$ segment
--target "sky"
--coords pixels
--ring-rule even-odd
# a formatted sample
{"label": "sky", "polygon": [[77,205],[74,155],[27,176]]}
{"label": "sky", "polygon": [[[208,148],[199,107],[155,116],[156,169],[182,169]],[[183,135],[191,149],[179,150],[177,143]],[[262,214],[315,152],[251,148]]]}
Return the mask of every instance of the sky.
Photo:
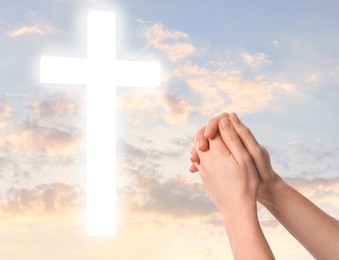
{"label": "sky", "polygon": [[[97,0],[3,1],[0,4],[0,259],[232,259],[231,250],[218,213],[201,186],[199,176],[188,172],[191,137],[210,118],[222,112],[237,112],[270,154],[273,167],[286,181],[332,216],[339,218],[339,5],[336,1],[201,1],[184,1],[126,0],[104,2]],[[86,57],[86,16],[89,10],[115,11],[117,15],[117,58],[127,60],[154,61],[161,63],[162,82],[158,89],[117,87],[118,215],[118,234],[114,237],[90,237],[86,235],[85,220],[86,168],[86,87],[81,85],[49,85],[39,83],[39,59],[44,55]],[[277,259],[310,259],[311,255],[259,204],[258,213],[263,231]]]}

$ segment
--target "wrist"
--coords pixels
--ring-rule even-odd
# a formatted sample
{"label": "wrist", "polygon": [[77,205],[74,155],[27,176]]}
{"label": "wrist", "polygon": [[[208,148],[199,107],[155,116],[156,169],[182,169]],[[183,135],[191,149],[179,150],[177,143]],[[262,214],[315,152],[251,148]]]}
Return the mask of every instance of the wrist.
{"label": "wrist", "polygon": [[250,218],[252,219],[257,218],[257,206],[256,201],[252,200],[248,199],[250,200],[242,200],[235,202],[220,210],[225,226],[228,223],[238,223],[242,221],[243,220],[245,221]]}
{"label": "wrist", "polygon": [[265,207],[267,208],[269,206],[274,206],[276,202],[276,198],[279,197],[279,194],[283,194],[284,190],[287,185],[284,181],[279,175],[274,172],[274,178],[267,184],[266,184],[262,187],[261,188],[257,198],[257,201]]}

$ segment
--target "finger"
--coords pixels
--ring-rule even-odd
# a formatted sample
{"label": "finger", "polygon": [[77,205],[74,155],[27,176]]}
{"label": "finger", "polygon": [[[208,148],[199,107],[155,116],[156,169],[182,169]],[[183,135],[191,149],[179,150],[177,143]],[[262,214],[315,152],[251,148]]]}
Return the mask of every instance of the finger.
{"label": "finger", "polygon": [[235,130],[238,134],[242,142],[246,149],[253,159],[259,173],[267,171],[267,166],[268,168],[267,162],[264,160],[265,156],[269,158],[268,153],[265,148],[264,148],[259,144],[249,128],[244,125],[239,119],[237,115],[233,112],[230,117],[231,119],[232,124]]}
{"label": "finger", "polygon": [[[195,162],[191,160],[194,164],[199,164],[202,158],[201,155],[203,155],[206,151],[200,148],[204,148],[201,144],[202,140],[206,140],[200,136],[201,132],[202,131],[198,131],[196,135],[195,136],[195,141],[193,142],[193,146],[191,152],[191,157],[193,156],[192,160],[193,159],[196,159],[197,156],[200,159],[196,162]],[[208,142],[207,139],[206,142]],[[196,155],[194,154],[195,152],[196,154]],[[208,150],[207,148],[206,150]],[[193,151],[194,149],[194,153]]]}
{"label": "finger", "polygon": [[232,153],[231,152],[223,140],[220,134],[218,132],[218,135],[214,137],[215,138],[209,140],[209,148],[210,150],[214,150],[214,149],[222,152],[223,156],[224,154],[226,159],[227,158],[231,156],[233,157]]}
{"label": "finger", "polygon": [[198,170],[194,164],[195,163],[199,163],[199,157],[195,149],[192,146],[190,154],[190,159],[192,163],[189,169],[190,172],[193,173],[197,172]]}
{"label": "finger", "polygon": [[196,164],[191,164],[190,168],[189,169],[190,172],[193,173],[198,172],[198,170],[196,166],[194,165]]}
{"label": "finger", "polygon": [[208,146],[208,141],[204,136],[205,126],[198,131],[194,137],[194,141],[193,142],[198,145],[197,149],[201,151],[205,151],[208,150],[209,144]]}
{"label": "finger", "polygon": [[192,147],[190,155],[190,159],[192,163],[197,162],[201,161],[200,160],[198,154],[194,148]]}
{"label": "finger", "polygon": [[238,163],[249,160],[250,159],[250,155],[249,154],[242,143],[241,139],[237,133],[234,129],[230,121],[229,116],[222,118],[219,123],[219,129],[221,137],[225,144],[228,148]]}
{"label": "finger", "polygon": [[235,113],[232,113],[230,117],[232,124],[235,130],[239,136],[247,150],[250,152],[250,150],[257,149],[255,148],[261,147],[248,127],[247,127],[243,124]]}
{"label": "finger", "polygon": [[213,118],[209,120],[206,124],[205,130],[204,133],[204,137],[207,139],[211,138],[210,139],[215,137],[219,130],[218,124],[219,124],[220,119],[226,116],[228,116],[228,113],[225,112],[221,114],[220,115]]}

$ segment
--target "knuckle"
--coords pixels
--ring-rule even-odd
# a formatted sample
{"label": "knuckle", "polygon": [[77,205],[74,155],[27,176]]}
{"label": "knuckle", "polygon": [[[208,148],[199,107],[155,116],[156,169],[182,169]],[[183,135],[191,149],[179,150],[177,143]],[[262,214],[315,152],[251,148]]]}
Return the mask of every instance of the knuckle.
{"label": "knuckle", "polygon": [[266,153],[262,146],[256,146],[254,149],[254,153],[255,155],[260,157],[265,156]]}
{"label": "knuckle", "polygon": [[242,130],[244,135],[248,136],[252,136],[252,132],[249,127],[243,125],[243,130]]}
{"label": "knuckle", "polygon": [[226,141],[232,141],[230,142],[234,141],[238,141],[239,140],[239,136],[234,132],[230,132],[225,135]]}
{"label": "knuckle", "polygon": [[254,155],[255,158],[259,159],[263,159],[265,160],[269,158],[269,154],[268,152],[263,146],[259,145],[255,147],[253,151]]}
{"label": "knuckle", "polygon": [[242,159],[244,162],[248,162],[252,161],[252,160],[251,156],[247,153],[243,153],[242,155]]}
{"label": "knuckle", "polygon": [[261,146],[263,151],[263,155],[267,158],[270,159],[270,157],[269,153],[265,147],[263,146]]}

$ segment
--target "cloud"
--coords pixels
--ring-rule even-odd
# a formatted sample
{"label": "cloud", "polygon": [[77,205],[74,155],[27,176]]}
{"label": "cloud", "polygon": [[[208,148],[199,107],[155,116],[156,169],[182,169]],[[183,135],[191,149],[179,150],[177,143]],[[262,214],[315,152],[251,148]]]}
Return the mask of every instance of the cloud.
{"label": "cloud", "polygon": [[79,259],[86,260],[101,259],[127,259],[131,260],[138,259],[158,259],[230,259],[232,255],[231,250],[227,243],[226,236],[222,228],[218,229],[204,224],[195,219],[180,220],[171,217],[159,216],[151,213],[142,214],[126,211],[118,219],[118,235],[113,237],[86,237],[84,221],[74,214],[59,215],[55,217],[42,217],[28,216],[24,218],[12,218],[2,222],[0,240],[7,242],[0,245],[1,256],[5,259]]}
{"label": "cloud", "polygon": [[221,111],[236,111],[239,113],[252,113],[260,110],[267,106],[273,98],[273,93],[279,91],[293,94],[296,88],[293,84],[273,82],[260,75],[251,80],[243,77],[241,70],[229,70],[219,67],[214,70],[188,62],[184,65],[180,65],[174,69],[173,73],[176,78],[185,82],[191,91],[199,95],[202,101],[202,104],[198,110],[203,114],[209,116]]}
{"label": "cloud", "polygon": [[[208,222],[213,214],[217,213],[217,210],[201,186],[200,181],[195,181],[187,177],[180,175],[175,176],[164,181],[161,181],[161,174],[143,164],[139,164],[127,169],[125,164],[125,170],[128,170],[131,177],[129,187],[126,191],[126,199],[130,208],[138,211],[147,212],[154,212],[158,214],[163,214],[180,218],[191,217],[200,217]],[[309,180],[298,178],[286,178],[286,181],[292,186],[311,200],[311,201],[331,215],[335,214],[334,217],[339,217],[338,213],[339,205],[339,178],[327,179],[319,179]],[[266,228],[273,228],[279,224],[267,210],[266,210],[260,214],[261,224]],[[210,224],[220,225],[220,219],[216,218]]]}
{"label": "cloud", "polygon": [[128,142],[123,139],[119,139],[118,142],[119,149],[122,151],[122,159],[123,157],[131,164],[141,162],[147,164],[152,164],[153,166],[158,165],[154,162],[166,158],[176,158],[180,157],[182,152],[186,148],[176,144],[177,140],[169,141],[169,144],[173,143],[175,145],[173,149],[170,145],[169,147],[160,146],[155,142],[149,139],[142,138],[140,141],[143,144],[132,144]]}
{"label": "cloud", "polygon": [[[218,224],[220,220],[212,217],[217,211],[205,192],[202,188],[200,181],[184,174],[176,174],[175,172],[168,178],[164,178],[162,162],[166,157],[171,156],[175,161],[181,156],[173,150],[167,149],[146,148],[142,149],[135,144],[134,145],[123,142],[122,151],[124,159],[121,166],[121,171],[125,173],[128,178],[128,185],[121,190],[130,209],[142,212],[149,212],[181,218],[192,217],[199,217],[207,222]],[[338,213],[339,205],[339,178],[323,179],[318,178],[311,180],[303,178],[284,178],[288,183],[315,203],[330,214]],[[266,228],[275,228],[278,224],[267,210],[263,210],[261,206],[259,207],[261,224]]]}
{"label": "cloud", "polygon": [[48,215],[63,214],[68,211],[73,210],[78,205],[81,192],[76,186],[63,183],[51,183],[49,184],[41,184],[31,188],[16,188],[14,187],[10,189],[4,194],[2,194],[0,201],[0,217],[1,219],[30,214],[39,215]]}
{"label": "cloud", "polygon": [[272,101],[284,96],[296,96],[297,92],[296,85],[290,82],[281,81],[275,77],[261,74],[259,70],[263,65],[269,65],[272,63],[269,55],[262,52],[250,53],[244,50],[240,55],[240,63],[238,58],[234,60],[220,61],[208,60],[205,66],[199,64],[191,59],[191,54],[195,53],[198,56],[206,56],[208,49],[204,48],[199,48],[188,42],[190,36],[185,33],[180,31],[166,29],[162,23],[147,24],[141,21],[140,35],[145,39],[147,46],[151,49],[161,50],[172,63],[167,76],[170,80],[183,82],[191,92],[197,94],[196,96],[184,97],[183,100],[190,100],[196,103],[200,98],[201,103],[197,105],[197,112],[207,116],[211,116],[222,111],[236,111],[239,113],[253,113],[261,110],[269,106]]}
{"label": "cloud", "polygon": [[[175,139],[172,141],[174,149],[170,147],[160,147],[155,144],[148,144],[142,148],[138,145],[128,143],[124,140],[120,140],[120,150],[122,154],[121,170],[128,179],[128,185],[121,190],[129,209],[141,212],[149,212],[176,217],[183,217],[196,216],[201,217],[216,213],[216,209],[203,190],[199,180],[195,180],[184,174],[178,174],[172,173],[169,178],[164,178],[163,162],[168,163],[169,158],[176,162],[181,156],[183,152],[181,147],[182,139],[179,146],[175,143],[179,140]],[[181,172],[187,172],[184,170],[178,170]]]}
{"label": "cloud", "polygon": [[[118,259],[139,259],[141,251],[148,258],[156,257],[163,259],[185,259],[189,256],[193,258],[200,255],[218,259],[231,258],[231,253],[223,227],[221,219],[216,210],[204,194],[199,183],[185,176],[176,176],[167,181],[160,181],[149,176],[145,178],[142,168],[135,167],[135,171],[130,173],[136,179],[128,184],[129,189],[124,189],[125,203],[119,212],[119,235],[112,240],[101,241],[93,244],[96,238],[84,239],[84,222],[78,220],[83,210],[79,211],[79,205],[83,204],[83,191],[76,186],[64,183],[57,183],[41,184],[31,188],[12,188],[0,195],[0,217],[2,221],[2,238],[7,234],[12,238],[6,241],[16,241],[16,247],[7,249],[6,254],[12,250],[17,253],[18,244],[28,244],[33,246],[40,242],[46,247],[55,248],[56,241],[60,247],[70,246],[67,257],[86,259],[99,258],[103,256]],[[261,208],[259,213],[261,225],[276,257],[289,258],[301,255],[307,260],[309,256],[287,231],[270,216],[268,212]],[[287,180],[302,192],[314,190],[312,200],[316,197],[323,199],[316,201],[322,205],[338,201],[338,192],[334,193],[338,188],[338,179],[314,180],[293,179]],[[185,241],[191,241],[184,251],[180,250],[176,253],[176,249],[181,247]],[[338,212],[339,204],[334,204],[330,213]],[[33,243],[28,235],[34,231],[36,235]],[[44,255],[50,254],[50,250],[45,250]],[[327,194],[320,194],[319,191],[327,191]],[[287,248],[295,248],[292,253]],[[156,241],[150,246],[149,241]],[[47,233],[45,226],[50,227]],[[84,242],[89,244],[84,248]]]}
{"label": "cloud", "polygon": [[[202,189],[199,181],[193,179],[189,176],[186,176],[187,170],[183,169],[174,168],[163,166],[176,162],[179,164],[178,160],[182,160],[183,148],[182,146],[183,140],[174,139],[169,141],[167,146],[161,146],[148,140],[141,142],[135,142],[131,143],[124,140],[120,139],[118,144],[120,153],[119,163],[119,170],[126,179],[127,186],[122,187],[121,192],[128,209],[140,212],[152,212],[156,214],[168,215],[173,217],[194,216],[205,216],[217,211]],[[184,172],[186,174],[179,174],[174,171]]]}
{"label": "cloud", "polygon": [[10,106],[6,104],[2,104],[1,106],[0,104],[0,119],[3,119],[9,117],[12,110]]}
{"label": "cloud", "polygon": [[[122,166],[122,170],[129,179],[127,186],[120,190],[126,204],[126,208],[133,212],[130,214],[155,214],[155,216],[165,216],[183,220],[193,218],[199,218],[202,224],[209,226],[216,226],[222,228],[222,222],[217,210],[201,186],[200,181],[182,174],[177,175],[164,179],[162,171],[161,158],[167,155],[160,155],[155,151],[145,150],[139,149],[135,146],[129,144],[129,149],[125,151],[125,159]],[[314,203],[326,212],[334,217],[339,217],[338,213],[339,205],[339,178],[325,179],[317,179],[309,180],[302,178],[284,178],[290,185],[310,199]],[[281,226],[273,216],[265,209],[259,205],[259,220],[266,233],[276,232]]]}
{"label": "cloud", "polygon": [[195,47],[191,44],[187,42],[188,38],[189,38],[187,34],[179,31],[166,29],[163,24],[159,23],[155,23],[151,25],[146,25],[145,22],[141,21],[142,26],[139,33],[146,41],[147,47],[158,50],[164,53],[167,58],[173,63],[177,62],[186,58],[195,52]]}
{"label": "cloud", "polygon": [[308,198],[314,203],[321,208],[326,212],[336,218],[339,218],[339,179],[337,176],[336,178],[326,179],[319,178],[311,180],[300,178],[286,178],[286,180],[289,184],[300,192]]}
{"label": "cloud", "polygon": [[275,46],[278,46],[280,44],[278,40],[274,39],[275,40],[272,40],[271,44]]}
{"label": "cloud", "polygon": [[0,130],[4,130],[6,128],[8,124],[8,123],[4,120],[10,116],[12,110],[10,106],[7,104],[4,104],[0,105]]}
{"label": "cloud", "polygon": [[0,138],[0,148],[8,150],[14,153],[21,154],[28,156],[33,156],[36,154],[46,154],[51,156],[59,154],[67,154],[74,153],[78,148],[80,142],[78,138],[64,131],[59,130],[55,128],[51,128],[40,126],[28,121],[21,124],[14,126],[13,129],[16,133],[12,133],[4,136]]}
{"label": "cloud", "polygon": [[162,91],[157,91],[153,90],[151,91],[143,91],[143,93],[137,92],[120,95],[118,101],[120,109],[121,109],[130,114],[131,118],[132,117],[140,118],[140,112],[146,112],[152,116],[153,118],[164,122],[170,124],[178,124],[184,122],[188,118],[191,107],[185,99],[172,95],[171,95]]}
{"label": "cloud", "polygon": [[262,52],[251,54],[247,52],[245,52],[241,55],[241,59],[247,64],[253,67],[254,68],[258,68],[263,65],[272,63],[271,62],[271,61],[268,56],[268,55]]}
{"label": "cloud", "polygon": [[163,108],[165,111],[165,113],[158,115],[159,119],[165,122],[172,124],[177,124],[181,122],[186,121],[188,114],[190,110],[190,106],[188,104],[184,99],[176,97],[175,95],[171,95],[167,94],[168,95],[162,95],[160,99],[160,104]]}
{"label": "cloud", "polygon": [[318,196],[319,192],[328,191],[337,191],[335,192],[339,197],[339,177],[328,179],[318,178],[311,180],[306,179],[302,178],[286,178],[286,181],[294,187],[302,192],[304,192],[312,194],[312,196]]}
{"label": "cloud", "polygon": [[313,143],[305,143],[301,141],[297,140],[290,141],[288,144],[288,153],[286,152],[284,153],[289,154],[289,160],[291,167],[294,171],[299,173],[299,176],[316,178],[322,177],[326,173],[327,177],[331,176],[334,177],[338,175],[338,168],[339,150],[337,144],[335,140],[327,140],[316,138]]}
{"label": "cloud", "polygon": [[144,172],[148,170],[147,167],[138,167],[135,171],[139,173],[133,175],[126,197],[130,208],[138,211],[151,212],[167,215],[175,217],[200,216],[200,217],[216,213],[216,209],[201,187],[200,182],[193,181],[186,177],[178,175],[165,181],[161,181],[157,178],[149,175]]}
{"label": "cloud", "polygon": [[47,116],[61,115],[65,113],[66,112],[73,114],[77,113],[77,109],[75,105],[71,103],[67,100],[63,98],[55,98],[41,102],[30,102],[26,103],[26,107],[33,109],[43,116],[49,117]]}
{"label": "cloud", "polygon": [[40,35],[45,35],[53,33],[58,31],[56,28],[46,24],[36,24],[38,25],[28,26],[23,26],[6,32],[7,36],[11,38],[22,37],[20,36],[29,35],[33,35],[31,34]]}

